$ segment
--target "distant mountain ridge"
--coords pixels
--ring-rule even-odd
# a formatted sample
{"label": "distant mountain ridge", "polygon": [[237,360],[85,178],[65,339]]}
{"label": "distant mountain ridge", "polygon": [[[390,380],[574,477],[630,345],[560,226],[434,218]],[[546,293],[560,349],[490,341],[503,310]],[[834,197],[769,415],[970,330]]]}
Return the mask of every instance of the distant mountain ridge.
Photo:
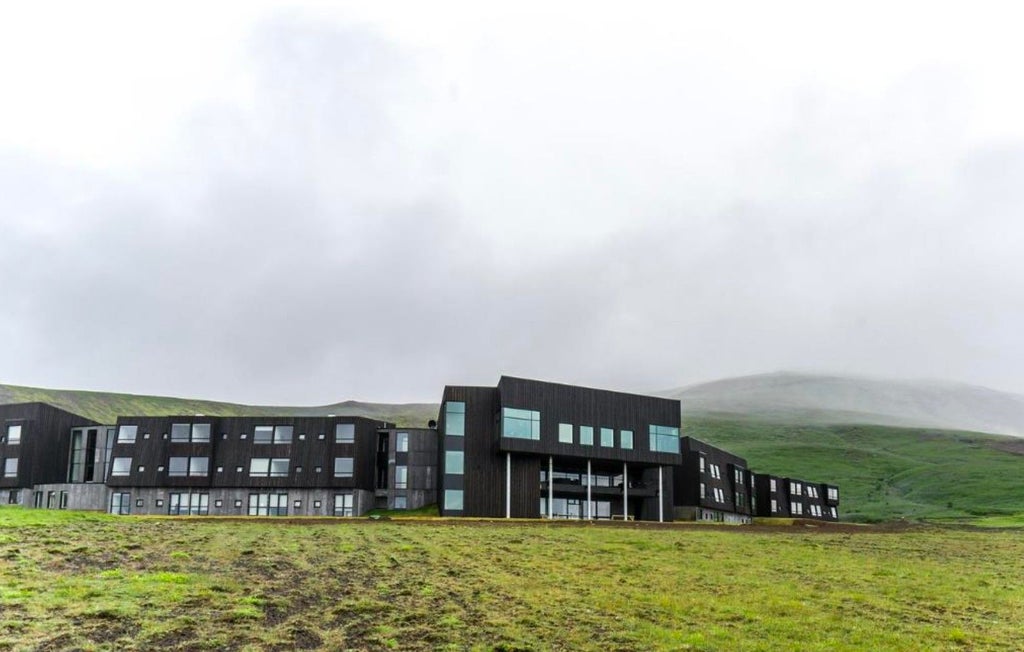
{"label": "distant mountain ridge", "polygon": [[895,380],[783,372],[724,379],[660,392],[664,396],[678,399],[682,402],[684,418],[687,413],[732,415],[801,423],[853,423],[966,430],[1024,437],[1024,396],[973,385],[942,381]]}

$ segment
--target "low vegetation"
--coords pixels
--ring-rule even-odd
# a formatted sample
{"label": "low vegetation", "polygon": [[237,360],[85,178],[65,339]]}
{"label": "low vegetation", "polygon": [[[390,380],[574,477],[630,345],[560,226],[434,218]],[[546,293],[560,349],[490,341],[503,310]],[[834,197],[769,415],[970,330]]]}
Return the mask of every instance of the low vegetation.
{"label": "low vegetation", "polygon": [[1024,539],[1019,531],[940,528],[933,526],[669,526],[454,522],[439,519],[319,521],[136,517],[0,508],[0,650],[296,649],[671,649],[716,650],[1014,649],[1020,645],[1020,623],[1024,621]]}

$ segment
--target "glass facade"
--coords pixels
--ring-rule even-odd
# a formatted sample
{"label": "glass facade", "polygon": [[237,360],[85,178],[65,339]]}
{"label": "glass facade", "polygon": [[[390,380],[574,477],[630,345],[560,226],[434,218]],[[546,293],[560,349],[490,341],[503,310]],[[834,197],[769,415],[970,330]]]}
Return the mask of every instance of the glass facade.
{"label": "glass facade", "polygon": [[[586,500],[577,498],[563,498],[555,497],[551,504],[551,518],[576,519],[583,519],[587,518]],[[590,515],[596,519],[610,519],[612,515],[611,502],[603,500],[592,500]],[[540,497],[540,512],[543,517],[548,515],[546,497]]]}
{"label": "glass facade", "polygon": [[465,436],[465,402],[460,402],[450,401],[445,404],[445,435],[458,436]]}
{"label": "glass facade", "polygon": [[540,413],[535,411],[504,407],[502,411],[502,436],[506,437],[539,440],[540,436]]}
{"label": "glass facade", "polygon": [[650,425],[649,429],[650,441],[650,450],[655,452],[680,453],[679,434],[679,428],[655,425]]}

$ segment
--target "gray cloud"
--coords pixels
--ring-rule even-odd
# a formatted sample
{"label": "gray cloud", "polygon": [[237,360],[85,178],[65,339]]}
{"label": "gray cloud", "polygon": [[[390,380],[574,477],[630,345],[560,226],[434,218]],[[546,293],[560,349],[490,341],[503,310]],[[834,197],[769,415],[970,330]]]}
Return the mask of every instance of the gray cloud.
{"label": "gray cloud", "polygon": [[[628,83],[632,89],[663,100],[662,107],[619,101],[597,69],[580,71],[581,61],[553,62],[554,71],[505,79],[523,101],[494,116],[493,80],[450,80],[435,61],[366,28],[335,28],[291,16],[264,24],[250,42],[253,97],[246,103],[219,102],[196,107],[182,123],[177,145],[126,177],[69,167],[22,152],[0,149],[0,305],[0,355],[4,382],[209,397],[249,402],[319,403],[342,399],[436,400],[443,383],[493,383],[501,372],[628,389],[655,389],[735,374],[789,368],[961,379],[1024,392],[1019,334],[1024,321],[1021,203],[1024,144],[1008,140],[983,147],[965,145],[970,93],[960,74],[937,65],[915,70],[875,99],[812,83],[784,88],[758,106],[756,137],[741,142],[729,132],[749,117],[741,107],[723,104],[720,120],[693,125],[716,114],[717,87],[692,63],[663,72],[671,82],[653,89],[657,76]],[[596,93],[612,106],[583,106]]]}

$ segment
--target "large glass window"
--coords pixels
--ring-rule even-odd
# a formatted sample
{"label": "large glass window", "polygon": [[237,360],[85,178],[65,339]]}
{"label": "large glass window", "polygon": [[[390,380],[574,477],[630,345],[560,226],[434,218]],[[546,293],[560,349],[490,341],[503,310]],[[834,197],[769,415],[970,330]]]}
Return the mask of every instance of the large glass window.
{"label": "large glass window", "polygon": [[406,489],[408,484],[408,467],[404,465],[399,465],[395,467],[395,489]]}
{"label": "large glass window", "polygon": [[274,427],[273,443],[278,444],[288,444],[292,442],[293,434],[293,426],[289,425],[279,425]]}
{"label": "large glass window", "polygon": [[273,443],[274,430],[274,426],[255,426],[253,434],[253,442],[257,444],[268,444]]}
{"label": "large glass window", "polygon": [[614,447],[614,433],[613,429],[609,428],[600,428],[600,445],[603,447]]}
{"label": "large glass window", "polygon": [[115,492],[111,494],[110,514],[114,514],[125,515],[130,514],[131,508],[131,497],[130,493],[124,492]]}
{"label": "large glass window", "polygon": [[253,516],[286,516],[288,512],[288,497],[287,493],[254,493],[249,495],[248,508],[248,515]]}
{"label": "large glass window", "polygon": [[540,413],[536,411],[504,407],[502,411],[502,436],[507,437],[540,440]]}
{"label": "large glass window", "polygon": [[446,451],[445,456],[445,464],[444,471],[446,474],[461,475],[464,473],[464,451]]}
{"label": "large glass window", "polygon": [[334,477],[339,478],[349,478],[353,477],[354,459],[350,457],[338,457],[334,459]]}
{"label": "large glass window", "polygon": [[188,469],[188,457],[170,457],[168,463],[168,475],[172,477],[177,477],[186,476]]}
{"label": "large glass window", "polygon": [[592,426],[580,426],[580,445],[593,445],[594,441],[594,430]]}
{"label": "large glass window", "polygon": [[6,442],[9,444],[19,444],[21,440],[22,425],[18,424],[12,424],[7,426],[7,433]]}
{"label": "large glass window", "polygon": [[183,423],[173,423],[171,429],[171,434],[170,439],[174,442],[186,442],[190,441],[191,433],[191,424]]}
{"label": "large glass window", "polygon": [[115,457],[113,460],[110,476],[129,476],[131,469],[132,461],[132,457]]}
{"label": "large glass window", "polygon": [[199,457],[191,457],[189,463],[189,476],[205,476],[208,474],[209,462],[209,458],[204,456]]}
{"label": "large glass window", "polygon": [[287,477],[289,472],[289,458],[272,458],[270,461],[270,477]]}
{"label": "large glass window", "polygon": [[396,435],[396,452],[408,452],[408,444],[409,436],[407,432],[397,432]]}
{"label": "large glass window", "polygon": [[444,509],[447,511],[459,511],[463,510],[463,490],[445,490],[444,497]]}
{"label": "large glass window", "polygon": [[5,460],[4,467],[4,478],[12,478],[17,476],[18,466],[18,458],[9,458]]}
{"label": "large glass window", "polygon": [[355,424],[351,423],[341,423],[336,424],[335,441],[337,443],[343,443],[347,444],[354,443],[355,433]]}
{"label": "large glass window", "polygon": [[679,453],[679,428],[655,425],[650,425],[649,431],[650,439],[650,450],[656,452]]}
{"label": "large glass window", "polygon": [[209,511],[209,493],[169,493],[169,509],[168,513],[171,515],[208,515]]}
{"label": "large glass window", "polygon": [[121,425],[118,430],[117,443],[135,443],[137,434],[138,427],[135,425]]}
{"label": "large glass window", "polygon": [[460,402],[450,401],[445,404],[445,435],[460,436],[464,436],[465,420],[465,402]]}
{"label": "large glass window", "polygon": [[210,441],[211,427],[209,423],[197,423],[192,425],[192,441],[204,443]]}
{"label": "large glass window", "polygon": [[633,442],[634,438],[633,435],[633,431],[629,430],[620,430],[620,444],[622,449],[633,449]]}
{"label": "large glass window", "polygon": [[334,504],[333,515],[339,517],[350,517],[354,515],[354,495],[350,493],[344,493],[334,495]]}
{"label": "large glass window", "polygon": [[559,442],[571,444],[573,443],[573,424],[559,423],[558,429],[559,437]]}

